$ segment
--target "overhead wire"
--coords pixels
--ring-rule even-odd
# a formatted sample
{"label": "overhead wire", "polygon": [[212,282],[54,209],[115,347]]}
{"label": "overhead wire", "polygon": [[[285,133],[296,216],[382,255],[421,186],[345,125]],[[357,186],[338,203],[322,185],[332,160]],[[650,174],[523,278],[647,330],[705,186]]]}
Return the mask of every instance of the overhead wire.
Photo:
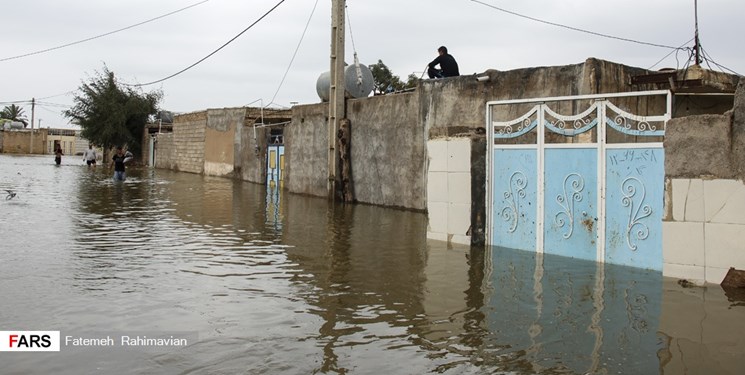
{"label": "overhead wire", "polygon": [[673,50],[668,53],[654,64],[648,68],[647,67],[647,71],[652,69],[657,65],[659,64],[671,55],[671,54],[676,53],[676,54],[681,50],[689,43],[695,39],[695,37],[694,37],[682,44],[677,48]]}
{"label": "overhead wire", "polygon": [[574,31],[581,32],[597,36],[618,40],[650,46],[672,49],[677,49],[677,47],[654,43],[647,42],[605,34],[571,26],[561,24],[540,19],[522,14],[502,8],[477,0],[470,0],[472,1],[493,9],[509,14],[530,20],[549,25],[564,28]]}
{"label": "overhead wire", "polygon": [[55,95],[48,96],[39,98],[36,99],[38,100],[43,100],[57,97],[61,96],[72,95],[74,94],[74,91],[67,91],[67,92]]}
{"label": "overhead wire", "polygon": [[285,0],[281,0],[255,21],[235,36],[222,45],[218,48],[199,60],[183,69],[175,73],[161,79],[146,83],[132,84],[122,82],[122,84],[129,86],[133,86],[140,87],[154,84],[162,82],[181,74],[185,72],[204,61],[218,52],[231,43],[262,20],[271,13],[283,3],[285,2]]}
{"label": "overhead wire", "polygon": [[0,62],[21,58],[52,51],[86,42],[107,36],[126,30],[152,22],[183,11],[210,1],[211,0],[205,0],[177,10],[147,20],[109,32],[95,36],[72,42],[57,46],[20,55],[3,58],[0,59]]}
{"label": "overhead wire", "polygon": [[733,74],[740,76],[742,76],[742,74],[737,73],[737,72],[722,65],[713,60],[709,54],[708,53],[702,46],[701,49],[704,55],[706,60],[709,61],[718,67],[723,70],[726,70]]}
{"label": "overhead wire", "polygon": [[290,70],[305,36],[317,6],[319,0],[316,0],[304,29],[290,61],[286,70],[278,86],[278,87],[269,103],[265,106],[267,107],[272,104],[273,104]]}
{"label": "overhead wire", "polygon": [[56,103],[47,102],[41,101],[36,101],[35,103],[36,105],[45,106],[59,107],[64,108],[68,108],[72,107],[71,105]]}

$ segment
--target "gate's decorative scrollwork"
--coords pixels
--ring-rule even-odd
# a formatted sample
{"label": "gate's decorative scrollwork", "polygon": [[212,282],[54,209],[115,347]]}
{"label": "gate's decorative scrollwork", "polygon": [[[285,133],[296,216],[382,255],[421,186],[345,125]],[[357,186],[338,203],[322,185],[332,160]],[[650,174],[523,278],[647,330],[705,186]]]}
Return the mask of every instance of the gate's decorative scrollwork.
{"label": "gate's decorative scrollwork", "polygon": [[494,133],[494,138],[516,138],[526,134],[538,126],[537,114],[542,105],[535,105],[531,110],[518,118],[507,122],[501,122],[493,121],[492,125]]}
{"label": "gate's decorative scrollwork", "polygon": [[[605,102],[610,114],[614,113],[617,115],[610,117],[606,115],[605,123],[614,129],[624,134],[639,136],[664,136],[664,126],[666,119],[664,116],[641,116],[630,113],[623,110],[609,102]],[[662,128],[658,130],[656,123]]]}
{"label": "gate's decorative scrollwork", "polygon": [[511,221],[510,228],[507,230],[511,233],[517,229],[520,212],[519,212],[520,198],[525,198],[526,196],[525,188],[527,187],[527,179],[524,173],[517,171],[510,176],[509,183],[509,190],[504,192],[504,197],[508,204],[501,211],[502,218],[506,221]]}
{"label": "gate's decorative scrollwork", "polygon": [[[593,129],[598,123],[597,113],[598,103],[596,102],[583,112],[576,115],[563,115],[551,110],[548,106],[544,105],[542,108],[546,116],[545,127],[549,130],[555,133],[567,136],[575,136]],[[550,118],[554,118],[555,120],[551,122]]]}
{"label": "gate's decorative scrollwork", "polygon": [[[646,196],[646,191],[642,181],[635,177],[628,177],[622,183],[622,191],[623,195],[622,202],[623,206],[629,207],[629,218],[626,233],[627,245],[633,251],[637,250],[637,245],[631,241],[632,231],[637,227],[635,234],[637,240],[643,240],[649,237],[649,227],[640,221],[645,218],[650,216],[652,212],[650,205],[644,203]],[[637,187],[640,191],[640,195],[637,197]]]}
{"label": "gate's decorative scrollwork", "polygon": [[[574,202],[578,202],[582,201],[582,192],[584,188],[584,179],[577,173],[571,173],[565,177],[563,184],[564,191],[564,195],[557,195],[556,200],[563,210],[555,215],[554,221],[557,226],[561,228],[568,224],[568,232],[562,236],[567,239],[573,234],[574,220]],[[569,184],[571,188],[571,194],[569,194],[567,190]]]}

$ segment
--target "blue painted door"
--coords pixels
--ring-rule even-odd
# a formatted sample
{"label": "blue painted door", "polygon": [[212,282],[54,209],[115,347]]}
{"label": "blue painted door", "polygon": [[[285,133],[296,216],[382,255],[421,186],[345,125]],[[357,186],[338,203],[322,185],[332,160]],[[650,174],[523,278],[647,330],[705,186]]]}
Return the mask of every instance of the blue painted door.
{"label": "blue painted door", "polygon": [[596,146],[586,148],[551,148],[545,149],[544,186],[544,253],[553,254],[593,261],[597,259],[598,187],[597,157],[598,151]]}
{"label": "blue painted door", "polygon": [[283,180],[284,154],[284,145],[269,145],[267,148],[267,185],[271,187],[279,186],[281,188]]}
{"label": "blue painted door", "polygon": [[606,223],[605,262],[638,267],[643,264],[645,268],[662,270],[662,220],[664,185],[664,153],[662,148],[623,148],[606,150]]}
{"label": "blue painted door", "polygon": [[497,161],[493,164],[493,202],[491,215],[492,219],[492,238],[502,247],[532,251],[536,249],[537,185],[537,152],[535,148],[530,149],[508,148],[498,148],[493,151],[493,160]]}

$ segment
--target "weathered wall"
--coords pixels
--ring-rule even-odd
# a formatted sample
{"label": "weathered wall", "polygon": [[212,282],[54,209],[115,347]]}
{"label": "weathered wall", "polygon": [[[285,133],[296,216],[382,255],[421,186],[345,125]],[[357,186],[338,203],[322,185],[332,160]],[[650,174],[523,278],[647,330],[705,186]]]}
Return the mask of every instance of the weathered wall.
{"label": "weathered wall", "polygon": [[730,112],[724,115],[701,115],[672,119],[668,123],[664,142],[665,154],[665,172],[668,177],[692,177],[709,176],[721,178],[733,178],[736,173],[733,163],[732,113]]}
{"label": "weathered wall", "polygon": [[[6,153],[23,154],[29,154],[31,146],[31,130],[27,130],[23,131],[3,131],[2,152]],[[45,154],[46,152],[47,129],[35,129],[33,136],[33,154]]]}
{"label": "weathered wall", "polygon": [[[292,122],[285,130],[285,186],[290,192],[316,196],[327,196],[328,159],[327,123],[328,104],[322,103],[311,105],[299,105],[293,107]],[[365,126],[364,123],[357,126]]]}
{"label": "weathered wall", "polygon": [[154,167],[167,169],[178,170],[176,162],[177,158],[176,159],[175,148],[174,133],[158,133],[155,148],[156,155],[155,156],[155,163]]}
{"label": "weathered wall", "polygon": [[168,135],[164,134],[159,135],[158,142],[156,148],[156,167],[161,168],[165,168],[194,173],[203,173],[204,169],[205,132],[207,121],[207,111],[203,111],[174,116],[173,133]]}
{"label": "weathered wall", "polygon": [[743,246],[745,242],[745,189],[743,182],[745,174],[745,82],[739,83],[734,99],[734,109],[722,115],[700,115],[674,119],[668,123],[665,140],[666,206],[667,211],[663,227],[664,274],[671,277],[684,278],[698,282],[720,283],[729,268],[745,269],[745,253]]}
{"label": "weathered wall", "polygon": [[731,131],[732,136],[731,151],[731,161],[738,174],[739,179],[745,180],[745,80],[741,80],[737,86],[732,113],[732,117],[733,121]]}
{"label": "weathered wall", "polygon": [[706,176],[710,178],[721,178],[726,179],[737,178],[745,181],[745,82],[740,82],[734,97],[734,108],[722,115],[697,115],[673,119],[669,121],[666,131],[664,145],[666,154],[665,165],[666,176],[670,178],[685,178]]}
{"label": "weathered wall", "polygon": [[[351,170],[354,195],[357,202],[419,210],[426,210],[426,167],[427,163],[426,144],[427,136],[421,123],[418,119],[418,93],[402,94],[347,100],[347,117],[351,123]],[[317,196],[327,196],[327,148],[327,119],[328,103],[312,105],[294,106],[292,124],[285,129],[286,163],[285,186],[292,192]]]}
{"label": "weathered wall", "polygon": [[267,140],[269,132],[269,128],[254,128],[253,124],[246,124],[243,128],[241,136],[240,165],[236,170],[240,170],[240,175],[242,180],[258,183],[265,183],[266,167],[266,158]]}
{"label": "weathered wall", "polygon": [[[508,71],[489,70],[477,76],[489,76],[489,81],[478,82],[475,75],[423,81],[417,89],[420,93],[420,119],[426,123],[432,137],[448,135],[463,132],[465,128],[485,127],[485,106],[487,101],[596,94],[601,93],[624,92],[650,88],[646,87],[632,87],[629,83],[632,75],[641,74],[645,70],[591,58],[582,63],[573,65],[527,68]],[[506,117],[522,114],[526,108],[513,105]]]}
{"label": "weathered wall", "polygon": [[394,95],[378,96],[364,99],[348,100],[347,105],[347,118],[351,121],[350,141],[352,184],[355,198],[359,201],[371,204],[422,210],[426,209],[427,134],[417,117],[418,109],[418,94],[416,92]]}
{"label": "weathered wall", "polygon": [[[478,81],[474,75],[421,81],[415,92],[347,100],[347,117],[351,122],[351,155],[354,196],[358,202],[420,210],[427,208],[427,167],[432,155],[428,155],[426,141],[443,137],[471,137],[476,140],[484,139],[486,101],[521,98],[531,98],[632,91],[651,87],[632,87],[629,82],[632,75],[640,74],[645,70],[589,58],[585,63],[567,66],[520,69],[504,72],[491,70],[479,75],[487,75],[491,78],[485,82]],[[287,165],[286,186],[290,192],[319,196],[327,196],[327,118],[328,104],[293,106],[293,122],[287,128],[285,137]],[[637,102],[623,103],[628,107],[664,106],[664,102],[656,103]],[[484,157],[476,158],[475,169],[485,170]],[[506,109],[511,114],[522,114],[523,108],[512,106]],[[477,189],[483,184],[483,175],[478,182]],[[482,228],[472,228],[482,233]]]}
{"label": "weathered wall", "polygon": [[227,176],[232,175],[234,169],[235,159],[235,155],[240,155],[241,139],[240,133],[243,131],[243,122],[245,115],[245,108],[228,108],[224,109],[209,109],[207,112],[207,122],[204,135],[204,175]]}

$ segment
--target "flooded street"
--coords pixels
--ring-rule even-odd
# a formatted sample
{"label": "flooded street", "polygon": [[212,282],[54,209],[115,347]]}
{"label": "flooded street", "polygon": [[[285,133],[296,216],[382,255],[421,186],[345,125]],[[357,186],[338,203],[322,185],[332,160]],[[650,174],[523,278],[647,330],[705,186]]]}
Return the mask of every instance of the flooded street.
{"label": "flooded street", "polygon": [[[363,205],[331,206],[327,200],[274,192],[250,183],[149,168],[129,168],[125,183],[115,183],[108,168],[88,169],[76,156],[64,157],[61,167],[54,166],[52,156],[34,157],[0,155],[0,316],[0,330],[61,331],[60,353],[0,353],[0,374],[426,374],[745,374],[745,300],[715,285],[687,288],[654,272],[496,248],[487,250],[426,240],[427,220],[425,214]],[[117,339],[123,335],[185,337],[188,345],[165,347],[123,347]],[[117,337],[116,346],[90,348],[65,346],[65,337]],[[5,189],[18,193],[6,201]]]}

